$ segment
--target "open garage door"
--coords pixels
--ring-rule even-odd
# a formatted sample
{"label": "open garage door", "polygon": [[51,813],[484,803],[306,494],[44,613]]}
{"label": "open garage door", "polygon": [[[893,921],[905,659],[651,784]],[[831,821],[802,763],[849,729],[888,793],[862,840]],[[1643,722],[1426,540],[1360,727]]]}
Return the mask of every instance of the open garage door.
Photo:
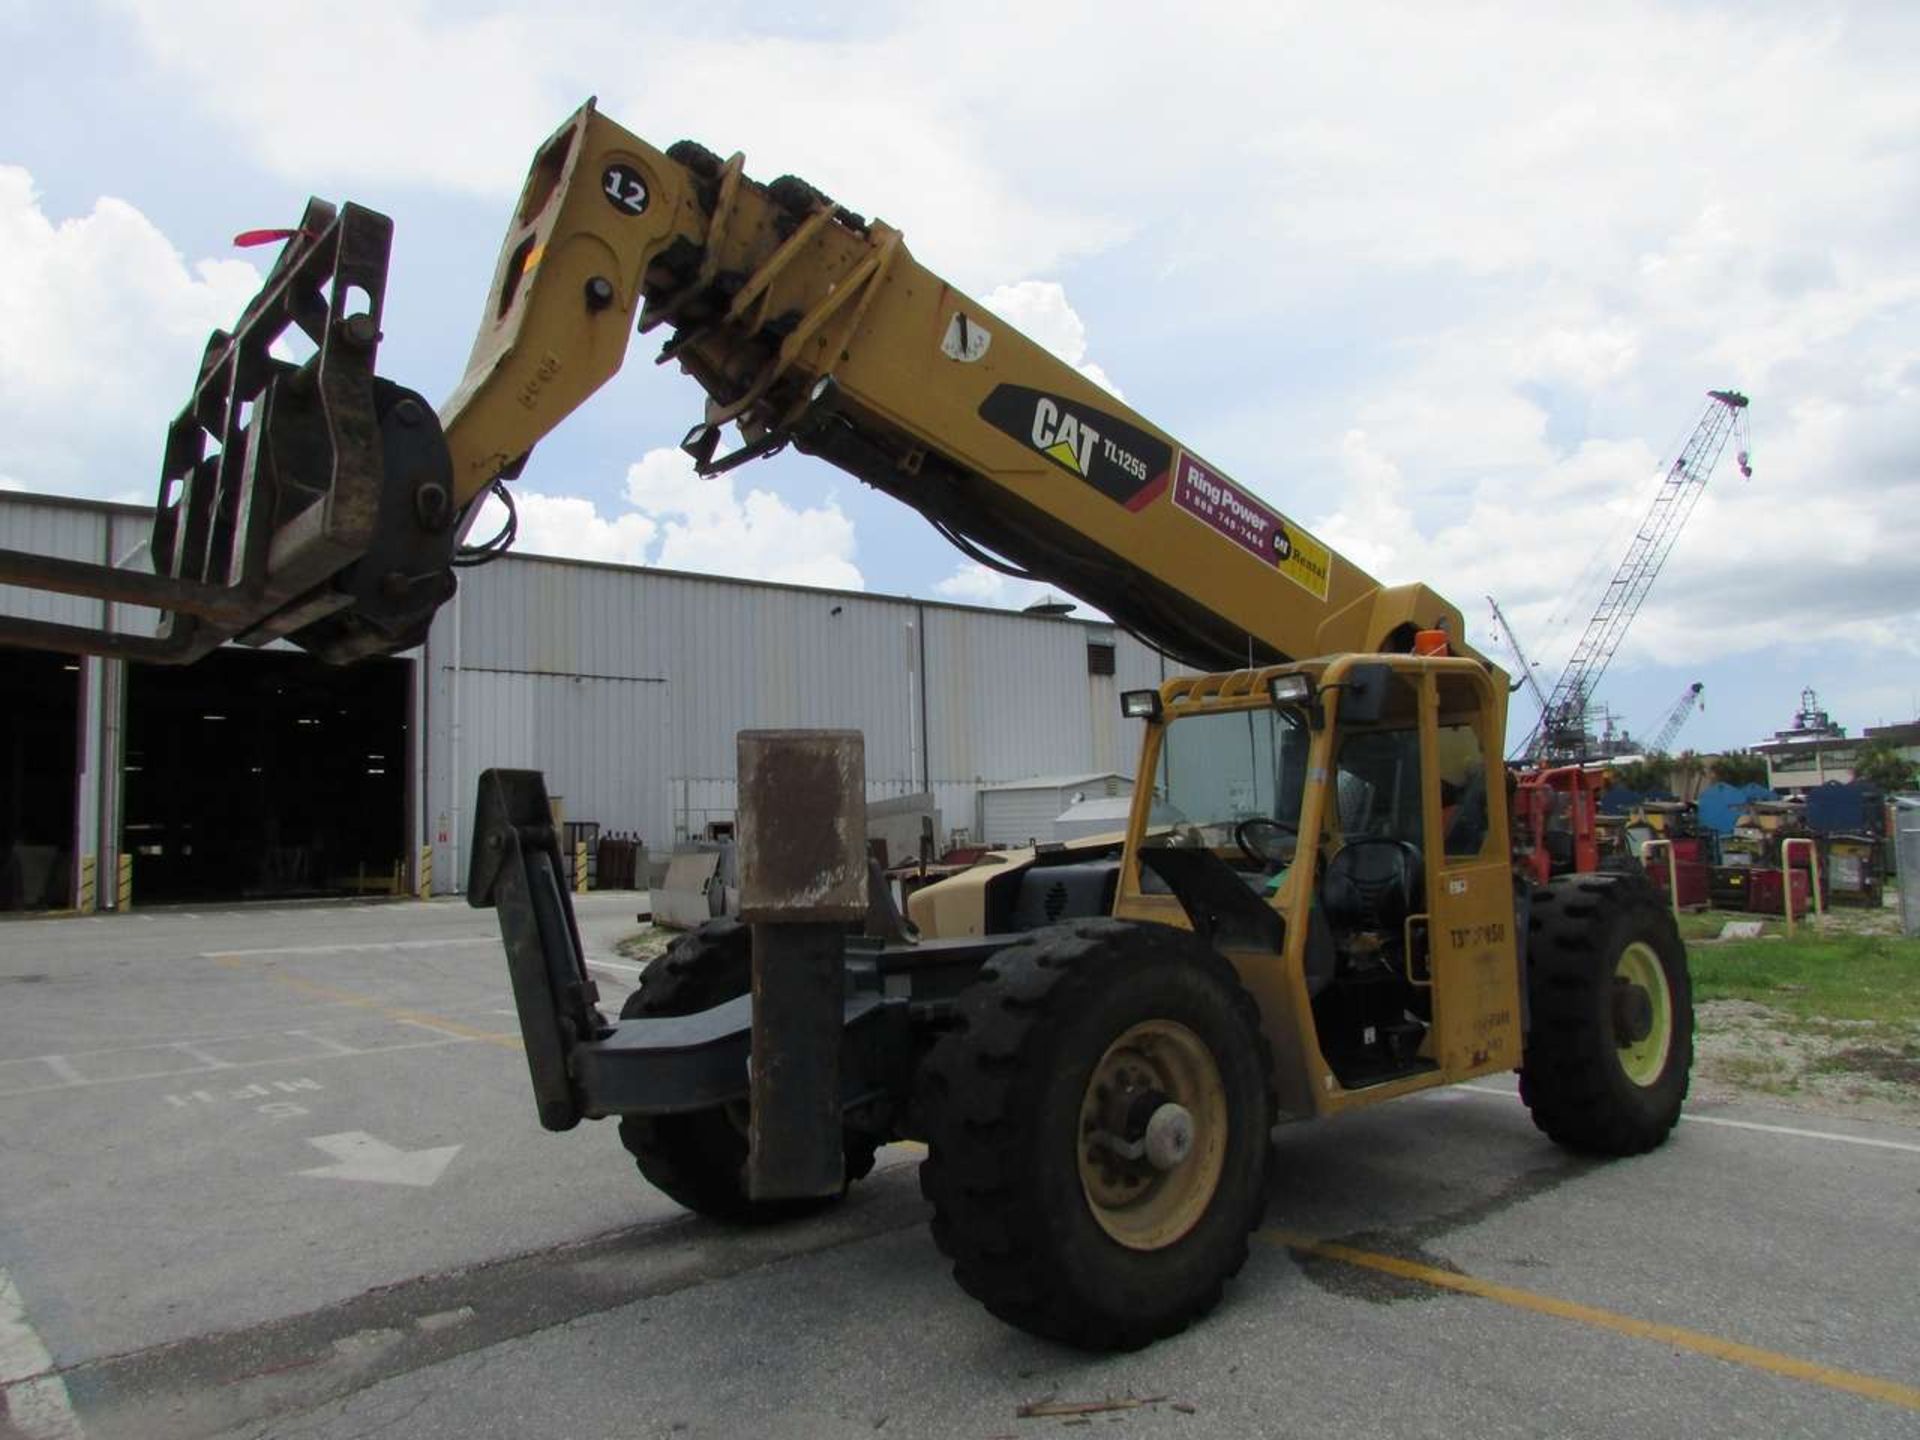
{"label": "open garage door", "polygon": [[71,655],[0,648],[0,791],[0,909],[60,909],[72,904],[72,848],[75,829],[77,785],[76,772],[80,662]]}
{"label": "open garage door", "polygon": [[342,669],[292,652],[218,650],[192,667],[128,666],[122,846],[133,858],[134,904],[393,893],[406,850],[409,660],[370,660]]}

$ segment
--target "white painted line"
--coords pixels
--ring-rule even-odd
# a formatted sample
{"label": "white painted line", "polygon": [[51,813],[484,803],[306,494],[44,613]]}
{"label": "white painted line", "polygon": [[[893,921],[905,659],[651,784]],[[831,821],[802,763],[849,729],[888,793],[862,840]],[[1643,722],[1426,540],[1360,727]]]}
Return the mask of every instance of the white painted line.
{"label": "white painted line", "polygon": [[50,1054],[37,1057],[66,1084],[85,1084],[87,1079],[72,1063],[65,1055]]}
{"label": "white painted line", "polygon": [[1920,1144],[1893,1141],[1883,1139],[1739,1120],[1723,1117],[1685,1114],[1681,1118],[1688,1123],[1709,1125],[1777,1134],[1791,1137],[1813,1139],[1920,1154]]}
{"label": "white painted line", "polygon": [[[1795,1127],[1740,1120],[1724,1117],[1682,1113],[1681,1120],[1686,1123],[1729,1128],[1909,1153],[1920,1154],[1920,1144]],[[1465,1084],[1453,1088],[1518,1101],[1517,1091],[1493,1087]]]}
{"label": "white painted line", "polygon": [[4,1387],[5,1413],[10,1427],[29,1440],[82,1440],[84,1433],[76,1416],[63,1378],[49,1373],[53,1359],[28,1320],[17,1288],[6,1270],[0,1268],[0,1387]]}
{"label": "white painted line", "polygon": [[359,1054],[363,1052],[327,1036],[306,1031],[296,1031],[283,1032],[290,1036],[312,1042],[330,1053],[343,1056]]}
{"label": "white painted line", "polygon": [[478,945],[499,946],[498,935],[482,937],[458,937],[430,940],[393,941],[370,944],[345,944],[226,950],[202,953],[202,959],[220,959],[283,956],[317,956],[343,954],[375,953]]}
{"label": "white painted line", "polygon": [[[324,1053],[277,1057],[256,1061],[230,1063],[226,1068],[237,1070],[279,1065],[316,1064],[332,1060],[386,1053],[476,1043],[480,1037],[435,1032],[438,1038],[343,1051],[339,1056]],[[205,1075],[209,1073],[206,1067],[197,1065],[188,1068],[86,1079],[78,1081],[0,1089],[0,1100],[85,1088]]]}
{"label": "white painted line", "polygon": [[395,1023],[425,1030],[433,1034],[464,1039],[474,1038],[470,1032],[438,1025],[426,1020],[413,1018],[397,1018]]}
{"label": "white painted line", "polygon": [[[113,1061],[139,1051],[178,1050],[185,1046],[201,1046],[293,1037],[343,1055],[366,1053],[359,1047],[349,1046],[322,1033],[307,1029],[245,1031],[203,1036],[187,1041],[156,1041],[136,1046],[121,1046],[0,1061],[1,1068],[43,1063],[62,1076],[65,1084],[112,1083],[123,1077],[109,1077],[105,1083],[80,1071],[74,1061],[91,1061],[103,1057]],[[497,999],[473,1004],[441,1007],[451,1015],[502,1013],[517,1016],[517,1010],[496,1010]],[[267,1060],[217,1062],[224,1067],[239,1067],[263,1063],[278,1063],[278,1056]],[[204,1060],[193,1068],[160,1072],[166,1074],[192,1074],[207,1066]],[[339,1023],[358,1026],[365,1022],[350,1018]],[[6,1087],[0,1087],[0,1094],[14,1093]],[[36,1090],[59,1087],[36,1086]],[[144,1074],[136,1078],[152,1078]]]}
{"label": "white painted line", "polygon": [[191,1042],[172,1042],[170,1047],[198,1061],[208,1069],[223,1069],[234,1068],[234,1062],[223,1060]]}

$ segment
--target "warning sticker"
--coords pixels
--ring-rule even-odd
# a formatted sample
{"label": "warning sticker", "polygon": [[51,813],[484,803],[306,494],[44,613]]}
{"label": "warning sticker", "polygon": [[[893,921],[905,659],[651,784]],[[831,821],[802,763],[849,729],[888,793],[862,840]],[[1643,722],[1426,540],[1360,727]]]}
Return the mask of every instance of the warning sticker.
{"label": "warning sticker", "polygon": [[1173,503],[1268,563],[1322,601],[1328,595],[1331,558],[1329,548],[1234,484],[1187,454],[1181,454],[1173,492]]}

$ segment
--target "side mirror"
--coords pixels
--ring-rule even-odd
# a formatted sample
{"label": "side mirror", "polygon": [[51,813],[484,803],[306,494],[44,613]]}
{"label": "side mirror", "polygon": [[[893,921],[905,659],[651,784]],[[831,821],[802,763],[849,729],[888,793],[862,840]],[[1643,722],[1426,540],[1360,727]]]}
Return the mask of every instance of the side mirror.
{"label": "side mirror", "polygon": [[1366,724],[1378,721],[1384,713],[1392,672],[1390,665],[1378,662],[1369,662],[1350,666],[1341,685],[1339,712],[1342,721]]}

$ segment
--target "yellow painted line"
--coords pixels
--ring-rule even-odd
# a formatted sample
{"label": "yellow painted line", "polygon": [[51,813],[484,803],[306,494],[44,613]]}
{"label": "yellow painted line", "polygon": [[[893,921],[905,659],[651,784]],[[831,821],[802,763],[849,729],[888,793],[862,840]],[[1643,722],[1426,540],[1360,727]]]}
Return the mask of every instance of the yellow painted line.
{"label": "yellow painted line", "polygon": [[1920,1389],[1671,1325],[1646,1320],[1452,1272],[1389,1255],[1362,1250],[1277,1229],[1259,1231],[1260,1238],[1295,1251],[1508,1305],[1524,1311],[1582,1323],[1638,1339],[1653,1341],[1748,1368],[1800,1380],[1904,1408],[1920,1410]]}
{"label": "yellow painted line", "polygon": [[[266,977],[303,995],[366,1010],[395,1021],[440,1031],[449,1035],[495,1045],[516,1051],[523,1051],[523,1043],[518,1035],[480,1029],[434,1013],[387,1005],[370,997],[320,984],[273,970]],[[231,969],[250,968],[245,957],[235,954],[218,954],[211,957],[221,966]]]}

